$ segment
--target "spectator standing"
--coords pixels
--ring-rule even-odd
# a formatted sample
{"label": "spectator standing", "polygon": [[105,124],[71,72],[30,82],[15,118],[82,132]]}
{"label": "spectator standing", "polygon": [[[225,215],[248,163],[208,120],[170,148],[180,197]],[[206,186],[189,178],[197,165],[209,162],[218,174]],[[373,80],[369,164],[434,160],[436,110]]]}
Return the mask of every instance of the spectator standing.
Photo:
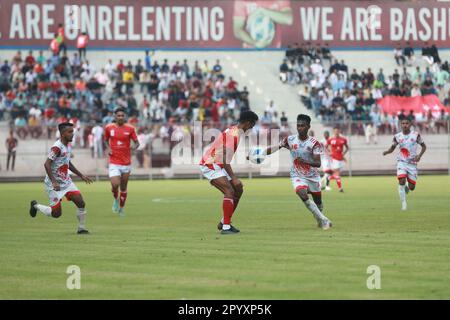
{"label": "spectator standing", "polygon": [[84,59],[86,59],[86,53],[88,41],[88,37],[86,32],[84,32],[78,36],[77,41],[77,47],[79,54],[80,59],[83,60],[83,56],[84,54]]}
{"label": "spectator standing", "polygon": [[10,164],[10,160],[12,160],[11,163],[11,170],[14,171],[15,166],[16,152],[18,144],[18,141],[14,136],[13,130],[10,130],[9,136],[6,140],[5,143],[7,151],[7,167],[6,165],[7,170],[9,170]]}
{"label": "spectator standing", "polygon": [[92,129],[91,134],[92,132],[93,138],[93,144],[95,158],[96,157],[102,158],[103,156],[103,138],[102,140],[103,134],[103,127],[99,124],[97,123]]}
{"label": "spectator standing", "polygon": [[63,54],[67,54],[67,47],[65,43],[65,34],[64,27],[62,23],[59,23],[57,33],[57,40],[59,45],[59,49],[60,51],[63,50]]}

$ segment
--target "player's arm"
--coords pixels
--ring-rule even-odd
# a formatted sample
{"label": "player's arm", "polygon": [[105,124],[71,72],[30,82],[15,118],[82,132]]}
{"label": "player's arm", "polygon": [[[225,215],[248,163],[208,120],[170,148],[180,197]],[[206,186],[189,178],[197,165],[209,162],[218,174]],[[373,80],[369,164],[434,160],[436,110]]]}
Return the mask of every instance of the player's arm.
{"label": "player's arm", "polygon": [[88,184],[93,182],[90,178],[84,175],[73,165],[71,161],[69,161],[69,170],[76,174],[79,177]]}
{"label": "player's arm", "polygon": [[306,161],[302,159],[300,159],[300,162],[308,165],[312,167],[320,168],[321,166],[321,159],[320,154],[313,154],[313,161]]}
{"label": "player's arm", "polygon": [[231,165],[231,161],[233,157],[234,153],[234,152],[231,148],[227,148],[225,142],[223,145],[222,153],[222,157],[223,155],[222,161],[225,171],[227,172],[231,179],[231,184],[232,184],[234,188],[240,189],[244,188],[242,183],[237,177],[232,169]]}
{"label": "player's arm", "polygon": [[292,9],[290,8],[284,8],[279,11],[274,10],[265,8],[258,8],[263,15],[267,16],[275,22],[275,23],[287,25],[292,25],[293,21],[293,16]]}
{"label": "player's arm", "polygon": [[345,141],[344,146],[343,156],[345,156],[348,151],[349,151],[349,147],[348,146],[347,141]]}
{"label": "player's arm", "polygon": [[383,152],[383,156],[384,156],[393,152],[397,146],[398,144],[398,143],[395,138],[394,138],[393,142],[390,148],[387,150]]}
{"label": "player's arm", "polygon": [[289,147],[288,143],[287,138],[284,138],[279,144],[275,146],[271,146],[269,147],[265,150],[265,154],[268,155],[272,154],[276,152],[282,148],[286,148],[289,149]]}
{"label": "player's arm", "polygon": [[110,132],[107,126],[104,131],[103,139],[104,139],[106,155],[107,153],[110,157],[112,154],[112,152],[111,147],[109,142],[110,136]]}
{"label": "player's arm", "polygon": [[49,158],[47,158],[44,164],[44,167],[47,174],[52,184],[52,186],[55,191],[59,191],[60,189],[59,183],[58,183],[53,175],[51,168],[51,167],[53,160]]}
{"label": "player's arm", "polygon": [[134,145],[134,150],[137,150],[138,149],[140,145],[136,132],[136,130],[133,130],[131,136],[132,141],[133,139]]}
{"label": "player's arm", "polygon": [[422,141],[421,140],[420,147],[421,145],[421,150],[419,154],[419,155],[416,156],[415,161],[418,162],[419,162],[421,158],[425,152],[427,148],[426,144]]}
{"label": "player's arm", "polygon": [[245,18],[240,16],[236,17],[233,17],[233,28],[234,36],[242,41],[246,43],[255,46],[256,42],[245,29]]}

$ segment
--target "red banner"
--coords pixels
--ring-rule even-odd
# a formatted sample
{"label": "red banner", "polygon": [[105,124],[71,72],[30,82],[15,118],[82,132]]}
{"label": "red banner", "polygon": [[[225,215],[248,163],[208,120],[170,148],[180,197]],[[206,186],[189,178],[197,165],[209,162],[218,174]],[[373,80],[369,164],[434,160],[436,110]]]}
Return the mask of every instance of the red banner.
{"label": "red banner", "polygon": [[78,33],[85,31],[89,35],[89,48],[195,48],[199,49],[234,48],[279,48],[295,43],[328,44],[332,47],[372,48],[404,45],[406,41],[419,48],[426,41],[434,43],[439,47],[450,47],[450,3],[432,0],[422,1],[316,1],[272,0],[223,0],[219,1],[185,0],[160,1],[156,0],[45,0],[2,0],[0,7],[0,47],[48,46],[60,23],[64,25],[67,45],[74,48]]}
{"label": "red banner", "polygon": [[381,106],[383,111],[390,114],[396,114],[403,110],[407,113],[411,110],[415,113],[427,113],[431,110],[432,113],[440,113],[442,109],[448,113],[450,113],[450,107],[445,107],[436,95],[428,95],[424,96],[407,97],[393,96],[386,96],[376,102]]}

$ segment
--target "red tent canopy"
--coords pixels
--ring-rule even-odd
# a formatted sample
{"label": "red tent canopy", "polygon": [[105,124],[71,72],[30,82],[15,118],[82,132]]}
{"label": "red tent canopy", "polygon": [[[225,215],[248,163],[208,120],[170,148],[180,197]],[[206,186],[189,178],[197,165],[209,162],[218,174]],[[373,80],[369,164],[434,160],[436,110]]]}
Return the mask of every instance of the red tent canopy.
{"label": "red tent canopy", "polygon": [[378,105],[380,105],[383,111],[390,114],[396,114],[403,110],[407,112],[411,110],[415,113],[421,113],[426,112],[427,114],[430,109],[434,113],[439,113],[443,110],[448,113],[450,113],[450,107],[445,107],[436,95],[431,94],[424,96],[407,97],[395,96],[386,96],[382,98],[377,101]]}

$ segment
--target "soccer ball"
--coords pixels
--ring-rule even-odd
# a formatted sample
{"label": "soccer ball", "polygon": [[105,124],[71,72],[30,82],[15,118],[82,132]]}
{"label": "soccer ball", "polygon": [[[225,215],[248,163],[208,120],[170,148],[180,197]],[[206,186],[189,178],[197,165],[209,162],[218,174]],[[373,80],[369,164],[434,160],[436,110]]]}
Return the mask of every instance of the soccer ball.
{"label": "soccer ball", "polygon": [[261,14],[255,14],[251,14],[248,18],[246,27],[247,31],[250,35],[255,41],[262,41],[265,43],[271,43],[275,35],[275,25],[273,21],[268,17]]}
{"label": "soccer ball", "polygon": [[261,164],[265,159],[266,158],[265,149],[260,147],[254,147],[250,150],[249,155],[249,161],[255,164]]}

